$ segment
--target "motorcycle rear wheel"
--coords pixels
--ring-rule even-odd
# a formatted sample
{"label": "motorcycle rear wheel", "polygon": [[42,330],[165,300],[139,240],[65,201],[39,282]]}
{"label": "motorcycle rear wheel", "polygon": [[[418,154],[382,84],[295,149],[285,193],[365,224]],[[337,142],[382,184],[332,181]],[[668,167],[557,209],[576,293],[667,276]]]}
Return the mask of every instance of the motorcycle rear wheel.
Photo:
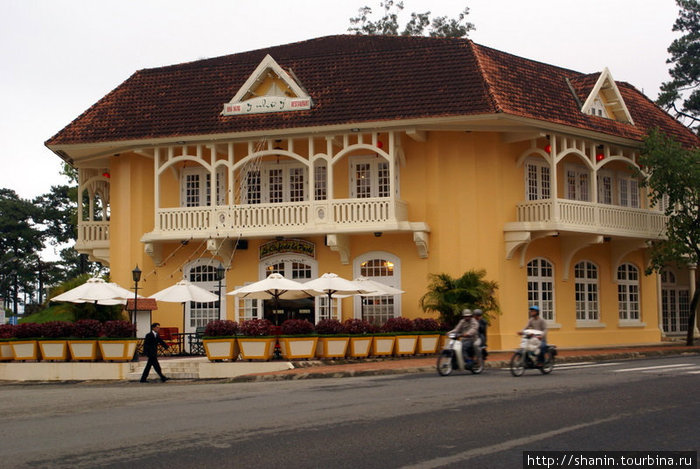
{"label": "motorcycle rear wheel", "polygon": [[438,357],[437,364],[437,369],[438,373],[442,376],[447,376],[451,374],[453,370],[453,354],[448,351],[442,351]]}
{"label": "motorcycle rear wheel", "polygon": [[553,354],[549,351],[547,351],[545,355],[544,360],[543,366],[539,369],[542,374],[548,374],[552,372],[554,367],[555,362],[555,358]]}
{"label": "motorcycle rear wheel", "polygon": [[523,354],[519,352],[515,352],[510,361],[510,371],[513,376],[518,377],[523,375],[525,370],[525,358]]}

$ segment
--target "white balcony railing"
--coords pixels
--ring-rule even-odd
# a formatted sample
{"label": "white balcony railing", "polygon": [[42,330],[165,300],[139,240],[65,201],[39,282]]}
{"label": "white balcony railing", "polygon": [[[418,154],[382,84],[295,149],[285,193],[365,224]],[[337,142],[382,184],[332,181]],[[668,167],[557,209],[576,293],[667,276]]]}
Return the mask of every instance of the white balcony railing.
{"label": "white balcony railing", "polygon": [[598,232],[602,234],[614,234],[656,238],[663,236],[667,219],[663,213],[653,210],[625,207],[562,199],[557,199],[558,217],[555,216],[555,207],[551,199],[521,202],[517,206],[517,221],[521,223],[534,223],[548,225],[553,229],[565,229],[569,227],[573,230],[581,229],[585,231]]}
{"label": "white balcony railing", "polygon": [[350,226],[378,230],[407,220],[407,208],[405,203],[387,198],[368,198],[366,199],[344,199],[267,204],[254,204],[230,206],[161,208],[157,210],[157,222],[154,232],[165,234],[216,232],[221,233],[229,230],[234,234],[241,234],[245,236],[264,235],[268,233],[284,234],[288,233],[314,233],[329,232],[346,229]]}
{"label": "white balcony railing", "polygon": [[77,244],[80,245],[100,243],[109,243],[109,221],[80,221],[78,228],[78,235]]}

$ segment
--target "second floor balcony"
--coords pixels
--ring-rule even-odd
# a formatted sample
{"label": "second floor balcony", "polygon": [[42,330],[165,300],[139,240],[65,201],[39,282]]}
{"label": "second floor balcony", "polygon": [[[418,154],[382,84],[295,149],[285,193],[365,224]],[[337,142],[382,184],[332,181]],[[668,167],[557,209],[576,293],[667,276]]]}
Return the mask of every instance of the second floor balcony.
{"label": "second floor balcony", "polygon": [[156,217],[154,230],[143,237],[143,242],[174,240],[192,236],[196,238],[215,237],[257,237],[303,235],[335,234],[393,231],[412,231],[407,219],[407,207],[403,201],[396,201],[389,198],[366,198],[364,199],[342,199],[280,203],[248,204],[229,206],[160,208],[156,210]]}

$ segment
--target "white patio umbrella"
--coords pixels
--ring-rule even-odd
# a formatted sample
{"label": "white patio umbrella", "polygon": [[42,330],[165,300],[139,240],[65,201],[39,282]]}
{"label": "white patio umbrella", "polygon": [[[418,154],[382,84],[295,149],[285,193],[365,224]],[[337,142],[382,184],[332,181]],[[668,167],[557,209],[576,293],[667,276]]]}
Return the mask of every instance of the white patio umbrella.
{"label": "white patio umbrella", "polygon": [[308,283],[304,284],[286,278],[278,273],[272,273],[267,278],[244,286],[227,293],[227,295],[231,295],[246,299],[271,299],[275,301],[275,308],[278,308],[280,299],[299,299],[311,296],[318,296],[324,293],[309,288]]}
{"label": "white patio umbrella", "polygon": [[183,327],[182,332],[185,333],[185,308],[187,302],[193,302],[208,303],[218,301],[219,296],[203,288],[193,284],[188,281],[183,279],[176,284],[159,291],[149,297],[159,301],[178,303],[182,303],[183,309]]}
{"label": "white patio umbrella", "polygon": [[303,284],[305,287],[322,292],[328,296],[328,308],[330,318],[331,306],[332,296],[341,297],[347,295],[368,294],[374,291],[366,289],[352,281],[343,278],[334,273],[325,273],[320,277]]}
{"label": "white patio umbrella", "polygon": [[358,285],[362,286],[368,289],[375,290],[369,293],[361,294],[361,314],[364,318],[364,311],[366,302],[365,297],[371,297],[389,295],[396,295],[405,293],[404,291],[361,276],[354,279],[353,282]]}
{"label": "white patio umbrella", "polygon": [[108,305],[125,304],[127,299],[135,296],[130,290],[124,288],[113,282],[106,282],[100,278],[91,278],[81,285],[56,296],[50,299],[50,301],[63,301],[77,303],[95,303],[101,305]]}
{"label": "white patio umbrella", "polygon": [[373,296],[394,295],[406,293],[404,291],[367,278],[362,276],[354,279],[353,282],[367,290],[371,290],[371,292],[369,293],[360,294],[360,296]]}

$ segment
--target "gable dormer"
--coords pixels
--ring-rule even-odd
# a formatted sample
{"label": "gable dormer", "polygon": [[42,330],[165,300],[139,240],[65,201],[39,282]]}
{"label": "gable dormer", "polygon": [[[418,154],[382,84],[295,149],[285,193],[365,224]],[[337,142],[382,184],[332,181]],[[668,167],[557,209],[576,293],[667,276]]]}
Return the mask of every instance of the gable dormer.
{"label": "gable dormer", "polygon": [[268,54],[241,87],[231,101],[225,104],[222,113],[224,115],[252,114],[310,109],[312,104],[311,98],[295,78],[292,71],[287,72]]}
{"label": "gable dormer", "polygon": [[634,124],[634,123],[620,92],[607,66],[600,75],[593,88],[582,106],[581,111],[586,114],[594,115],[611,119],[626,123]]}

